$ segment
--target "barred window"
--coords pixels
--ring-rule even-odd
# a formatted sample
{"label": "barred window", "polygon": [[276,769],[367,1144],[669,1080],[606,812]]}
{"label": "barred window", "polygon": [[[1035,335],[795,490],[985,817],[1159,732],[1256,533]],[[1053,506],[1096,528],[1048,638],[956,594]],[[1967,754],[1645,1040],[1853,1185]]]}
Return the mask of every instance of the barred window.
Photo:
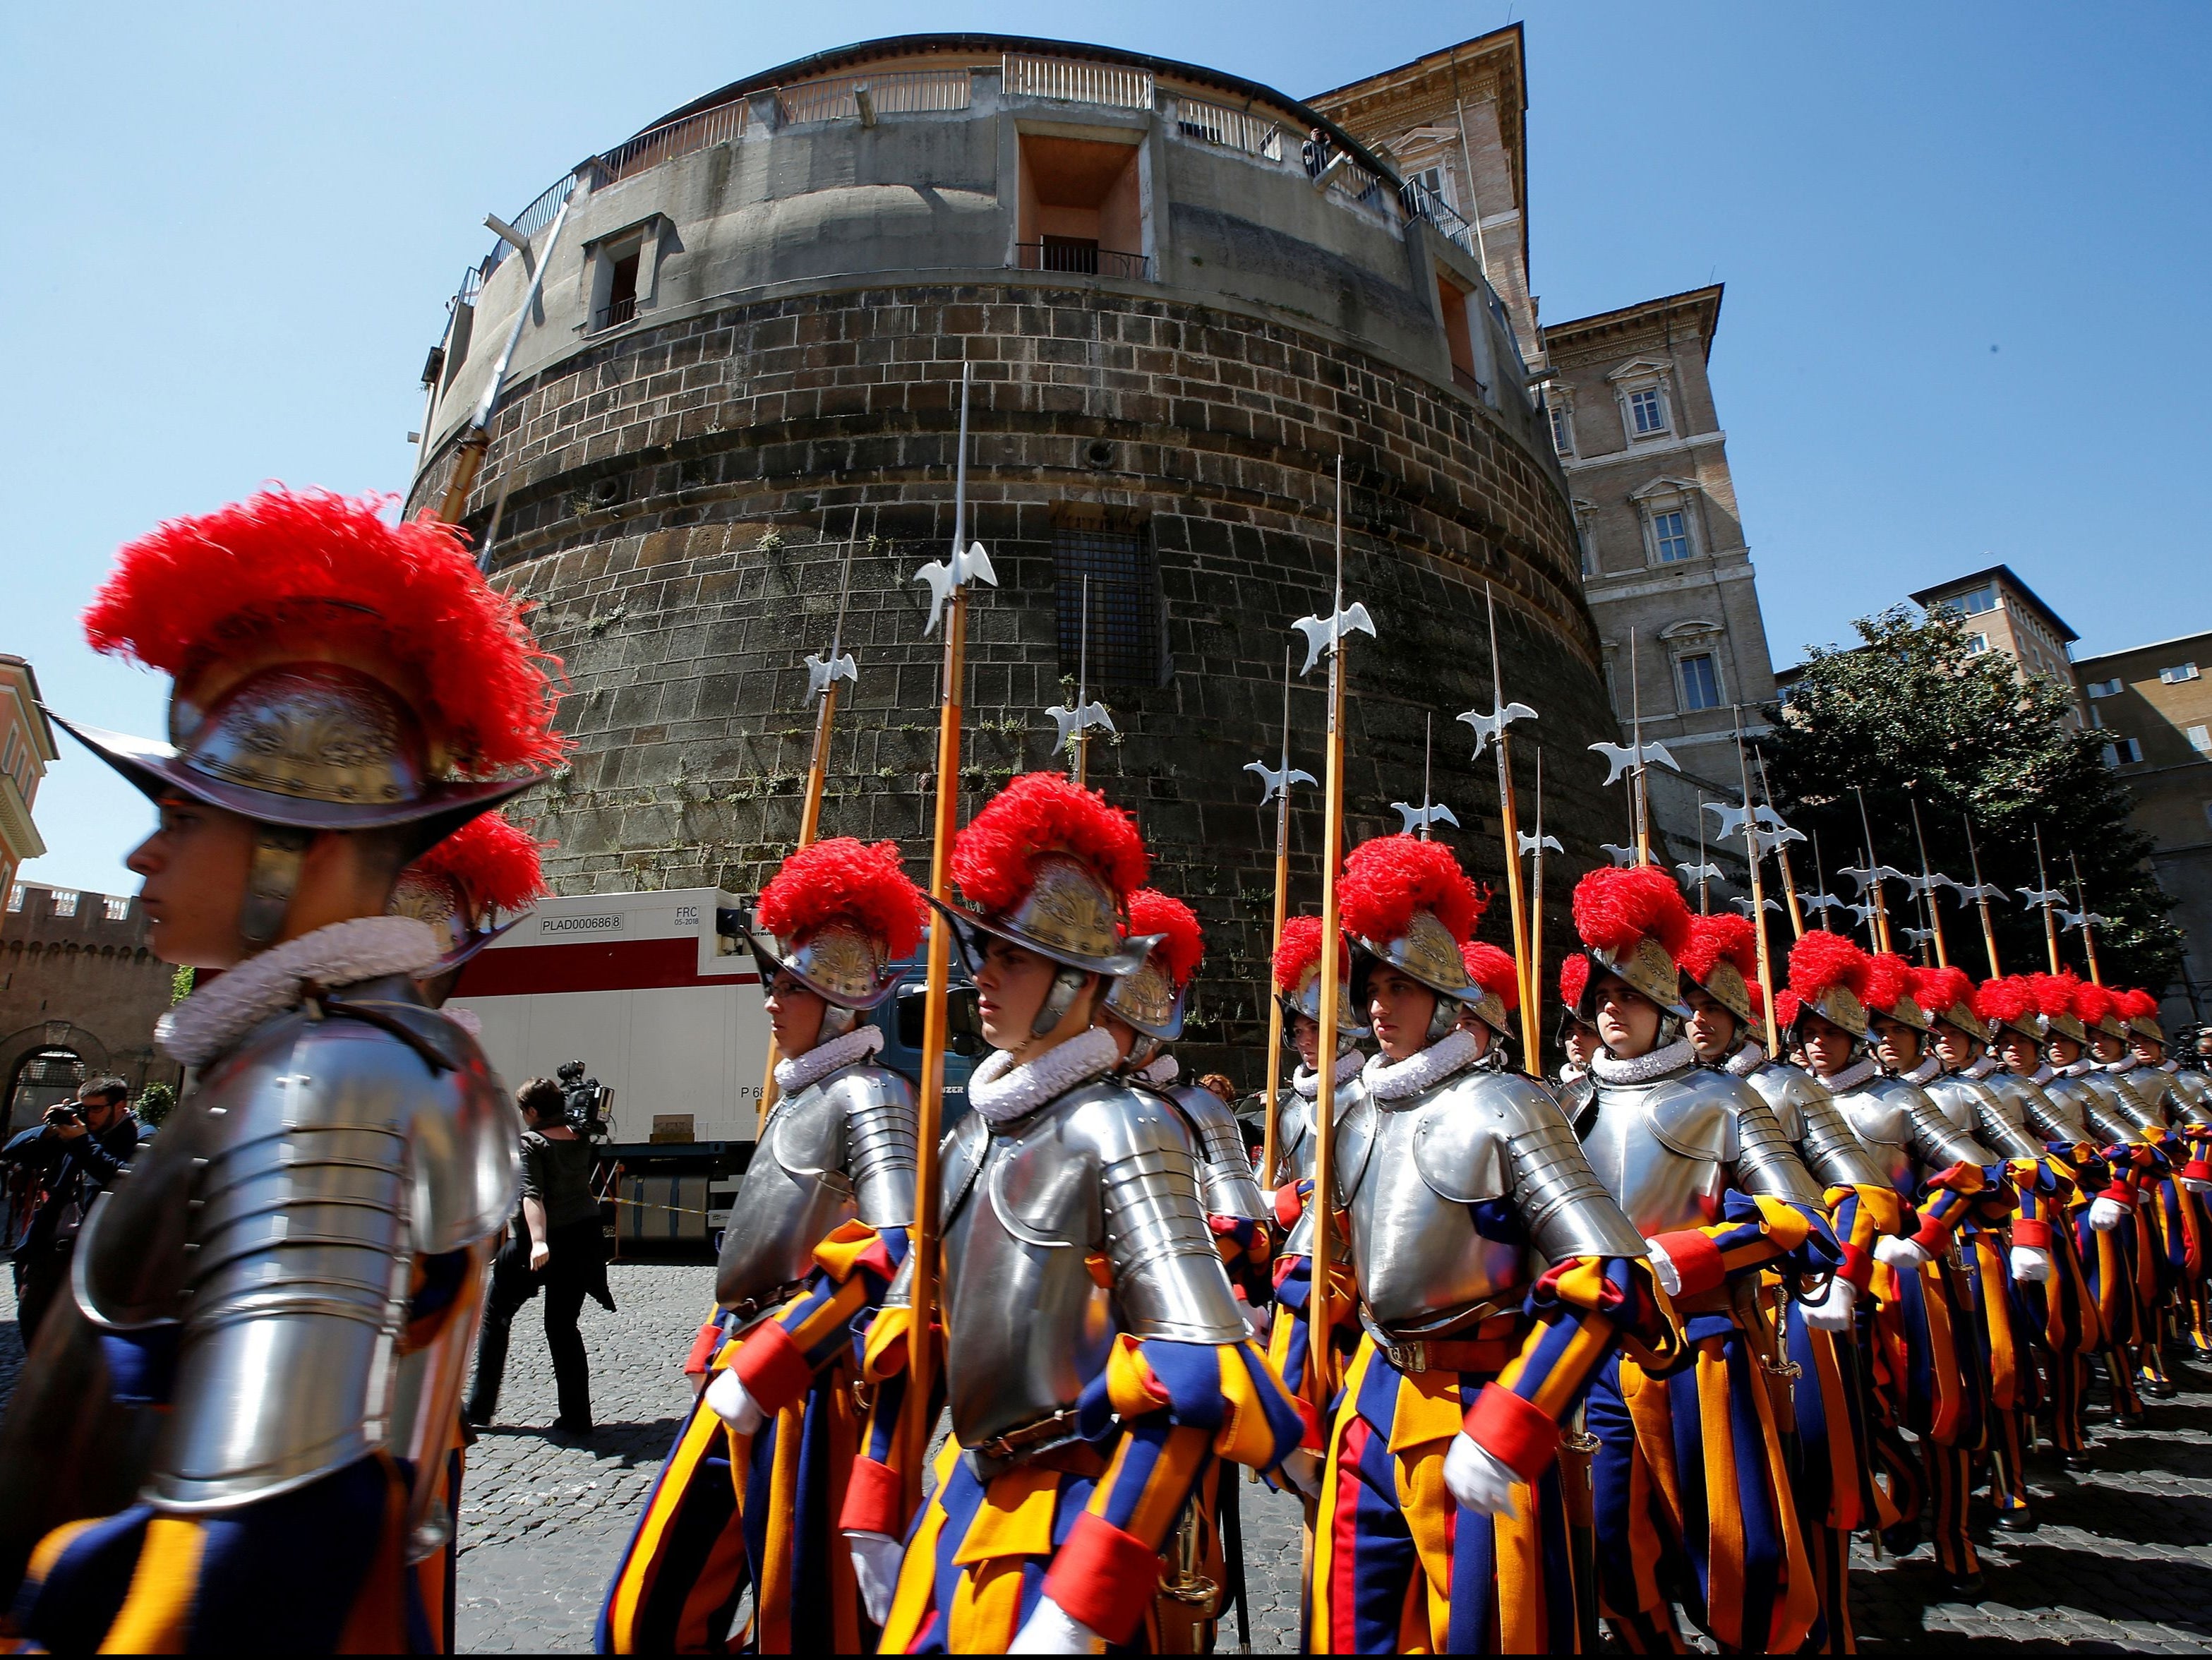
{"label": "barred window", "polygon": [[1089,578],[1089,686],[1158,685],[1165,682],[1167,668],[1161,630],[1162,603],[1156,562],[1145,532],[1062,525],[1053,532],[1060,673],[1075,677],[1082,658],[1085,579]]}

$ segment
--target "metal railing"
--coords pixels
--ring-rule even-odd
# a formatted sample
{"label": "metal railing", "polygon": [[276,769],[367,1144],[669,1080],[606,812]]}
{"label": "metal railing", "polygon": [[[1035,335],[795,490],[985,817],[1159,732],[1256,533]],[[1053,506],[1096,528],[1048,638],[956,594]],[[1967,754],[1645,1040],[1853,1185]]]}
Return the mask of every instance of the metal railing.
{"label": "metal railing", "polygon": [[1426,188],[1417,180],[1408,179],[1404,187],[1404,200],[1410,216],[1427,220],[1452,241],[1471,255],[1480,255],[1473,225],[1437,193]]}
{"label": "metal railing", "polygon": [[633,320],[636,314],[637,301],[634,295],[623,300],[613,301],[599,312],[595,326],[599,329],[613,327]]}
{"label": "metal railing", "polygon": [[[526,241],[550,224],[568,195],[574,173],[562,176],[548,187],[511,222],[513,228]],[[483,274],[488,277],[514,250],[502,239],[496,242]]]}
{"label": "metal railing", "polygon": [[823,77],[776,90],[782,117],[787,123],[858,118],[857,92],[866,88],[874,109],[879,114],[955,112],[970,107],[972,91],[971,72],[964,67],[877,74],[860,74]]}
{"label": "metal railing", "polygon": [[1152,260],[1146,256],[1099,248],[1093,244],[1017,244],[1016,270],[1099,276],[1131,280],[1152,280]]}
{"label": "metal railing", "polygon": [[1279,162],[1284,155],[1282,123],[1247,110],[1228,107],[1178,94],[1176,102],[1176,125],[1180,135]]}
{"label": "metal railing", "polygon": [[746,130],[750,105],[738,100],[643,132],[598,158],[599,185],[611,185],[670,161],[696,152],[740,136]]}
{"label": "metal railing", "polygon": [[1006,53],[1003,59],[1003,86],[1008,94],[1135,109],[1152,108],[1155,82],[1151,71],[1093,61]]}
{"label": "metal railing", "polygon": [[1468,370],[1455,363],[1451,368],[1452,380],[1460,389],[1480,399],[1487,400],[1488,389],[1486,385]]}

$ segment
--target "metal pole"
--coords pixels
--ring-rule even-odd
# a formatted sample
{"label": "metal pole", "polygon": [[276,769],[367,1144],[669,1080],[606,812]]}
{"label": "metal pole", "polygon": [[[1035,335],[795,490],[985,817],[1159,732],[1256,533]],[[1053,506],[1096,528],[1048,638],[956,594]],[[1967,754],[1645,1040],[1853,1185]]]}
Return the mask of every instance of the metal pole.
{"label": "metal pole", "polygon": [[[1777,860],[1784,885],[1785,899],[1793,930],[1793,938],[1802,938],[1806,930],[1786,842],[1778,842],[1776,849]],[[1772,806],[1771,787],[1762,752],[1754,745],[1754,756],[1757,760],[1761,783],[1762,801],[1771,812]],[[1741,706],[1736,714],[1741,727]]]}
{"label": "metal pole", "polygon": [[1771,956],[1765,919],[1765,905],[1756,819],[1753,811],[1739,709],[1735,739],[1746,816],[1745,832],[1757,956],[1757,968],[1762,995],[1766,1052],[1771,1058],[1780,1060]]}
{"label": "metal pole", "polygon": [[1316,1142],[1315,1183],[1312,1196],[1314,1256],[1309,1312],[1310,1325],[1305,1399],[1323,1414],[1335,1390],[1331,1285],[1334,1250],[1333,1204],[1334,1081],[1340,1006],[1346,988],[1340,983],[1338,942],[1340,933],[1338,876],[1343,851],[1345,656],[1347,642],[1340,621],[1343,609],[1343,460],[1340,450],[1336,468],[1334,524],[1335,574],[1329,673],[1325,779],[1322,948],[1316,1089],[1314,1112]]}
{"label": "metal pole", "polygon": [[[1542,937],[1545,843],[1543,796],[1542,745],[1538,744],[1535,753],[1535,810],[1527,983],[1523,994],[1523,1035],[1528,1051],[1523,1070],[1531,1077],[1541,1077],[1541,1061],[1536,1047],[1540,1043],[1543,944]],[[1534,1031],[1537,1042],[1529,1042],[1528,1032]]]}
{"label": "metal pole", "polygon": [[1978,857],[1969,815],[1962,813],[1962,824],[1968,844],[1980,922],[1984,941],[1990,979],[2000,977],[2001,970],[1986,887],[1978,866]]}
{"label": "metal pole", "polygon": [[2076,901],[2081,909],[2086,958],[2092,982],[2100,986],[2103,984],[2095,945],[2094,930],[2086,895],[2086,887],[2080,873],[2077,856],[2069,849],[2069,856],[2076,892]]}
{"label": "metal pole", "polygon": [[1854,784],[1852,788],[1858,803],[1865,840],[1865,846],[1863,855],[1869,874],[1869,885],[1873,892],[1874,908],[1872,919],[1874,937],[1878,942],[1875,949],[1886,953],[1892,950],[1891,939],[1881,877],[1870,873],[1877,868],[1878,858],[1871,832],[1870,822],[1861,787]]}
{"label": "metal pole", "polygon": [[1936,900],[1931,878],[1932,867],[1928,854],[1923,830],[1917,812],[1917,798],[1907,794],[1921,860],[1923,890],[1937,966],[1948,968],[1949,961],[1940,917],[1940,907]]}
{"label": "metal pole", "polygon": [[1273,984],[1273,955],[1279,949],[1286,921],[1288,872],[1291,654],[1286,648],[1284,675],[1283,736],[1280,756],[1281,777],[1278,787],[1273,914],[1268,968],[1263,978],[1269,1006],[1268,1050],[1261,1186],[1271,1192],[1278,1183],[1279,1091],[1281,1081],[1284,1017],[1281,1001]]}
{"label": "metal pole", "polygon": [[[2055,976],[2063,970],[2057,939],[2056,922],[2051,902],[2046,898],[2041,902],[2051,973]],[[2038,865],[2038,889],[2045,895],[2051,891],[2045,870],[2039,824],[2033,827],[2033,837]]]}

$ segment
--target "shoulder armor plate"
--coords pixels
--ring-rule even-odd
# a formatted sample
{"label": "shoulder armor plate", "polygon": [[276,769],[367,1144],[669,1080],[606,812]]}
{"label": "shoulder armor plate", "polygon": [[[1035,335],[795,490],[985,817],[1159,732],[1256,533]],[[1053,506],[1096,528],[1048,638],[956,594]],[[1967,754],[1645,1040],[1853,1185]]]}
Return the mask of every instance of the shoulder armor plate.
{"label": "shoulder armor plate", "polygon": [[1729,1079],[1700,1067],[1674,1078],[1662,1079],[1649,1087],[1645,1102],[1646,1119],[1656,1139],[1671,1150],[1690,1158],[1729,1163],[1736,1158],[1735,1110],[1739,1104]]}

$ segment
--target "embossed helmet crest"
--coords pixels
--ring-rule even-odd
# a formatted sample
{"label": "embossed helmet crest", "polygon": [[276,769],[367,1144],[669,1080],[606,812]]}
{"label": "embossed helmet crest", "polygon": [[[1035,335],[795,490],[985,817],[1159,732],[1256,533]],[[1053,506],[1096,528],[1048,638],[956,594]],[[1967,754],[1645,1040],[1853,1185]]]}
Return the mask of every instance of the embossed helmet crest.
{"label": "embossed helmet crest", "polygon": [[[1601,867],[1586,874],[1573,891],[1571,915],[1592,969],[1614,976],[1668,1013],[1686,1018],[1688,1012],[1681,1002],[1678,962],[1690,941],[1692,916],[1674,882],[1656,866]],[[1578,1017],[1587,1017],[1587,998],[1599,974],[1593,972],[1575,1006]]]}
{"label": "embossed helmet crest", "polygon": [[1117,978],[1140,967],[1155,940],[1127,933],[1126,907],[1147,875],[1148,855],[1130,816],[1060,773],[1040,772],[1018,776],[978,812],[955,840],[950,869],[969,907],[941,909],[956,930],[972,968],[981,966],[981,934],[996,935],[1072,969]]}
{"label": "embossed helmet crest", "polygon": [[1112,982],[1104,1007],[1143,1036],[1161,1043],[1172,1042],[1182,1034],[1186,996],[1192,975],[1204,956],[1203,933],[1197,918],[1188,905],[1169,895],[1147,887],[1132,896],[1127,911],[1132,933],[1158,939],[1141,967]]}
{"label": "embossed helmet crest", "polygon": [[921,891],[906,873],[896,842],[869,845],[850,837],[832,837],[793,853],[763,889],[746,933],[766,985],[784,971],[840,1009],[867,1009],[884,1000],[897,985],[899,962],[913,954],[920,942],[926,910]]}

